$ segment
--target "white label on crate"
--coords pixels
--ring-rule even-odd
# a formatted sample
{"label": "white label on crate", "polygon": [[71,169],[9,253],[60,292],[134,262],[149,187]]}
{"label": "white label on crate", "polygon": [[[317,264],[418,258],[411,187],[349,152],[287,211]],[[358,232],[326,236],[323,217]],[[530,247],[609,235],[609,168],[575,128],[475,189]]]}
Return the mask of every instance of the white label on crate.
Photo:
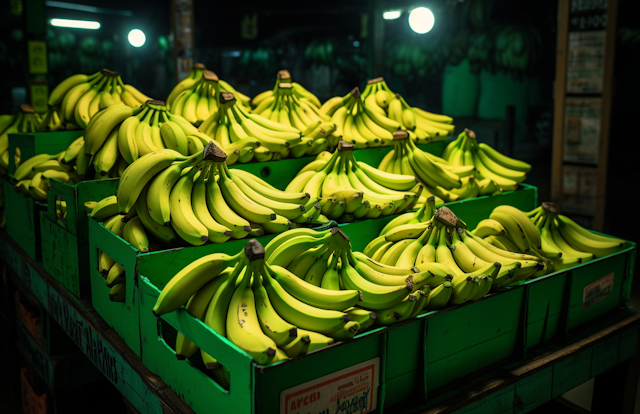
{"label": "white label on crate", "polygon": [[594,305],[605,298],[611,293],[613,286],[614,277],[614,273],[613,272],[596,281],[586,286],[583,290],[583,304],[582,309],[583,311],[590,307]]}
{"label": "white label on crate", "polygon": [[283,391],[280,396],[280,414],[361,414],[371,412],[376,408],[379,371],[379,357],[361,363],[307,382]]}

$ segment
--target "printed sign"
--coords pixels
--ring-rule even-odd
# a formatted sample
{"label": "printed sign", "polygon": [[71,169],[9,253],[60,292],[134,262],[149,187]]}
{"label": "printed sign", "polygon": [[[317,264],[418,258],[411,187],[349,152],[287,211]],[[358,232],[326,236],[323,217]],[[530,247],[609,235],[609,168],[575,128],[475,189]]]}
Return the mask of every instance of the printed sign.
{"label": "printed sign", "polygon": [[566,92],[576,94],[602,94],[604,68],[606,32],[602,30],[599,31],[575,32],[569,32],[569,46],[567,76],[567,87]]}
{"label": "printed sign", "polygon": [[280,414],[361,414],[373,411],[376,407],[379,370],[379,358],[375,358],[285,390],[280,394]]}
{"label": "printed sign", "polygon": [[597,164],[598,162],[602,102],[600,98],[567,98],[565,102],[565,120],[563,154],[563,160],[567,162],[572,162],[590,164]]}
{"label": "printed sign", "polygon": [[583,304],[582,309],[583,311],[594,305],[605,298],[611,293],[613,286],[614,277],[614,273],[612,271],[611,273],[596,281],[586,286],[583,290]]}
{"label": "printed sign", "polygon": [[29,68],[31,74],[46,74],[48,70],[47,61],[47,49],[45,41],[29,41],[28,44]]}

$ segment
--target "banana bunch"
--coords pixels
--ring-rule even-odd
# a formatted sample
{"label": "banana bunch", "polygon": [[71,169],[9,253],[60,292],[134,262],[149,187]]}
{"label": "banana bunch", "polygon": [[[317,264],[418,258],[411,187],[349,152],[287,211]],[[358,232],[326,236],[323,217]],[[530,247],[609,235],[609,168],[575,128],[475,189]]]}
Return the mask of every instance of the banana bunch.
{"label": "banana bunch", "polygon": [[567,217],[558,214],[555,205],[551,203],[544,203],[539,207],[526,213],[510,206],[499,206],[495,208],[488,219],[482,220],[472,232],[475,236],[483,238],[485,242],[501,249],[516,253],[526,253],[537,256],[547,265],[546,271],[538,273],[539,276],[573,267],[598,257],[602,257],[619,251],[624,245],[624,240],[602,236],[589,232]]}
{"label": "banana bunch", "polygon": [[520,183],[526,179],[526,173],[530,171],[531,165],[525,162],[511,158],[500,153],[485,143],[479,143],[476,138],[476,134],[470,130],[466,129],[455,140],[448,144],[442,156],[452,167],[475,167],[474,176],[479,188],[479,195],[494,194],[497,190],[504,191],[514,191]]}
{"label": "banana bunch", "polygon": [[313,213],[318,211],[317,200],[311,200],[309,195],[304,193],[286,193],[271,186],[256,176],[240,170],[229,170],[224,162],[226,155],[210,141],[204,149],[190,156],[184,156],[174,150],[164,149],[140,158],[129,166],[121,178],[117,193],[108,206],[113,215],[120,214],[140,218],[142,227],[159,248],[183,245],[201,245],[207,242],[222,243],[231,238],[240,239],[250,235],[254,237],[269,233],[279,233],[296,226],[291,222],[303,223],[312,222],[315,214],[305,214],[305,205],[310,203]]}
{"label": "banana bunch", "polygon": [[102,110],[93,117],[86,130],[84,147],[83,151],[89,159],[95,170],[95,179],[102,177],[120,177],[126,167],[142,156],[164,149],[171,149],[185,156],[192,155],[202,150],[212,139],[201,133],[183,117],[169,112],[162,101],[150,100],[135,109],[125,105],[115,105]]}
{"label": "banana bunch", "polygon": [[[410,137],[418,143],[424,143],[441,141],[453,133],[456,126],[452,125],[453,119],[447,116],[431,113],[416,107],[411,107],[398,93],[393,93],[387,85],[382,77],[369,80],[363,94],[363,98],[368,106],[372,109],[384,115],[400,124],[400,128],[408,131]],[[369,97],[373,95],[373,99]]]}
{"label": "banana bunch", "polygon": [[517,78],[521,78],[523,74],[530,73],[542,54],[541,46],[542,42],[538,31],[531,26],[519,24],[510,24],[501,26],[495,28],[495,47],[493,51],[494,58],[497,68],[510,73]]}
{"label": "banana bunch", "polygon": [[[19,111],[14,115],[7,114],[5,115],[0,115],[0,175],[6,175],[9,163],[9,154],[8,150],[9,144],[9,134],[18,133],[33,133],[38,131],[38,126],[41,121],[39,114],[37,114],[31,105],[23,103],[19,107]],[[15,161],[16,167],[20,162],[20,153],[19,148],[16,148]]]}
{"label": "banana bunch", "polygon": [[[290,127],[294,127],[301,131],[305,139],[297,145],[301,148],[291,148],[291,157],[299,157],[306,155],[316,155],[328,147],[327,139],[336,129],[335,123],[331,121],[331,117],[320,113],[319,108],[300,99],[294,94],[292,83],[278,83],[274,89],[272,95],[265,99],[254,109],[253,113]],[[319,139],[323,141],[314,142]]]}
{"label": "banana bunch", "polygon": [[393,133],[401,128],[401,124],[391,119],[382,111],[372,109],[360,93],[357,87],[344,96],[332,98],[325,102],[320,109],[320,113],[329,116],[336,126],[336,130],[329,136],[329,148],[334,149],[340,139],[354,144],[356,148],[366,148],[390,145],[393,138]]}
{"label": "banana bunch", "polygon": [[527,215],[515,207],[506,205],[502,205],[495,208],[488,219],[481,220],[472,232],[475,236],[483,238],[484,241],[500,249],[515,253],[521,253],[535,256],[544,263],[545,267],[539,271],[535,273],[533,277],[539,277],[553,272],[559,269],[555,266],[558,264],[544,254],[542,248],[543,247],[540,230],[529,220]]}
{"label": "banana bunch", "polygon": [[313,138],[305,139],[303,146],[303,139],[300,131],[294,127],[276,122],[257,114],[251,113],[242,105],[238,104],[234,94],[225,92],[220,94],[220,108],[199,126],[200,131],[213,139],[229,156],[226,164],[231,165],[237,162],[244,163],[254,160],[261,162],[286,158],[293,153],[297,157],[304,155],[313,147]]}
{"label": "banana bunch", "polygon": [[411,210],[419,200],[423,186],[417,183],[414,175],[400,175],[388,173],[372,167],[362,162],[357,162],[353,155],[354,145],[340,141],[337,150],[326,159],[317,159],[303,168],[287,187],[285,192],[302,192],[311,195],[311,200],[305,207],[310,210],[312,204],[319,197],[320,216],[314,220],[322,222],[333,220],[340,222],[348,222],[358,219],[370,219]]}
{"label": "banana bunch", "polygon": [[150,99],[134,87],[123,83],[120,74],[106,69],[101,70],[92,75],[79,74],[73,75],[63,81],[54,88],[50,95],[48,102],[49,107],[57,108],[61,122],[65,125],[65,129],[86,129],[92,118],[100,111],[112,106],[123,105],[133,108],[138,107]]}
{"label": "banana bunch", "polygon": [[[189,312],[218,334],[225,337],[252,357],[255,364],[264,365],[309,353],[339,341],[351,339],[361,328],[359,323],[351,319],[348,309],[362,299],[358,290],[336,291],[309,286],[322,294],[313,297],[315,303],[307,303],[290,293],[293,283],[307,283],[291,275],[287,268],[268,263],[266,250],[256,239],[249,240],[243,250],[232,256],[220,253],[205,256],[193,262],[180,271],[163,287],[153,309],[154,315],[159,316],[176,310],[184,305]],[[200,354],[206,368],[212,371],[213,376],[223,387],[229,388],[228,375],[215,357],[201,350]],[[176,340],[176,354],[179,359],[191,358],[199,348],[183,334],[178,332]],[[335,236],[333,232],[322,232],[317,234],[318,239],[328,241]],[[299,292],[308,293],[300,288]],[[327,301],[320,303],[321,298]]]}
{"label": "banana bunch", "polygon": [[261,110],[266,107],[271,105],[276,99],[278,84],[285,83],[291,84],[292,93],[300,102],[316,108],[316,109],[321,107],[321,103],[317,97],[298,83],[292,81],[289,71],[285,70],[280,70],[277,74],[275,85],[273,89],[262,92],[255,96],[251,101],[251,106],[255,109],[261,108]]}
{"label": "banana bunch", "polygon": [[284,269],[274,275],[274,279],[293,297],[304,303],[321,308],[342,310],[348,314],[351,320],[357,322],[361,327],[354,332],[362,332],[372,325],[384,326],[410,318],[420,313],[429,303],[431,288],[441,284],[440,279],[445,280],[448,276],[434,273],[430,270],[419,271],[412,266],[406,267],[386,266],[352,250],[348,237],[337,228],[322,232],[306,229],[295,229],[277,236],[265,247],[267,263],[274,268],[280,267]]}
{"label": "banana bunch", "polygon": [[64,130],[65,126],[61,118],[61,111],[59,106],[49,106],[45,114],[41,118],[40,122],[38,125],[38,131],[43,132],[48,132]]}
{"label": "banana bunch", "polygon": [[414,175],[424,187],[424,198],[417,205],[423,204],[426,198],[433,195],[446,202],[456,201],[462,199],[473,198],[487,193],[480,193],[480,188],[473,175],[475,171],[474,166],[454,166],[444,159],[419,149],[412,139],[407,139],[409,136],[406,131],[398,131],[394,133],[393,149],[382,159],[378,167],[379,170],[395,174]]}
{"label": "banana bunch", "polygon": [[[170,108],[172,113],[179,114],[186,116],[176,109],[176,104],[180,110],[187,101],[187,98],[193,94],[198,88],[199,90],[196,96],[190,99],[196,103],[189,103],[188,115],[189,122],[195,124],[202,121],[209,116],[202,118],[205,108],[204,100],[207,100],[207,109],[210,115],[214,113],[217,107],[218,96],[220,92],[226,92],[233,93],[239,100],[243,106],[250,107],[250,98],[234,89],[232,86],[223,80],[219,79],[215,73],[207,70],[204,64],[200,63],[196,63],[191,70],[189,75],[177,84],[171,92],[166,101],[167,108]],[[196,111],[199,106],[201,114],[193,113],[191,111]],[[182,95],[181,102],[177,101],[178,97]],[[209,99],[210,94],[215,99]]]}
{"label": "banana bunch", "polygon": [[[538,272],[546,270],[546,264],[537,256],[512,252],[496,247],[466,229],[466,225],[446,207],[440,207],[429,221],[408,223],[385,229],[384,233],[370,242],[363,252],[366,256],[385,265],[400,267],[415,267],[421,271],[429,270],[435,275],[452,275],[453,294],[449,303],[459,304],[469,300],[476,300],[484,296],[493,288],[494,290],[534,276]],[[487,274],[491,277],[483,279]]]}
{"label": "banana bunch", "polygon": [[50,186],[49,180],[53,178],[60,181],[76,184],[84,179],[79,175],[77,167],[66,161],[70,150],[75,151],[78,147],[77,143],[83,141],[82,136],[68,147],[68,149],[57,154],[40,154],[30,158],[21,163],[15,172],[13,178],[15,181],[14,187],[16,191],[31,197],[38,202],[47,203]]}
{"label": "banana bunch", "polygon": [[218,110],[220,91],[219,79],[215,73],[206,69],[200,78],[192,85],[184,89],[174,98],[168,107],[172,113],[183,117],[196,126],[201,124]]}
{"label": "banana bunch", "polygon": [[[17,168],[13,177],[16,182],[14,186],[16,190],[41,202],[46,203],[51,178],[67,183],[75,184],[86,179],[99,179],[116,178],[120,176],[128,164],[124,163],[119,163],[104,176],[100,175],[99,164],[92,164],[92,158],[85,154],[85,142],[84,137],[79,137],[71,143],[67,149],[57,154],[39,154],[22,162]],[[64,219],[66,208],[62,209],[56,206],[59,213],[57,219]]]}

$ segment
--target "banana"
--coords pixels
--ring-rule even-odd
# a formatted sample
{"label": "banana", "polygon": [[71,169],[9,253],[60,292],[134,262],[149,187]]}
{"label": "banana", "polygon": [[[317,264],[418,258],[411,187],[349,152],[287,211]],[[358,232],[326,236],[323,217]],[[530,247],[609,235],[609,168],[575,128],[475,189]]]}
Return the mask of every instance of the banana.
{"label": "banana", "polygon": [[319,237],[315,237],[308,235],[301,235],[288,239],[281,244],[277,249],[267,256],[267,262],[272,266],[277,265],[285,268],[290,264],[292,260],[300,254],[309,249],[328,242],[332,238],[333,234],[328,232]]}
{"label": "banana", "polygon": [[294,358],[303,355],[307,353],[310,346],[311,341],[308,335],[300,335],[295,338],[289,343],[281,347],[282,351],[290,358]]}
{"label": "banana", "polygon": [[345,313],[333,310],[328,310],[316,308],[298,300],[287,292],[273,277],[269,275],[267,270],[263,268],[261,271],[265,288],[274,307],[280,316],[287,321],[300,328],[321,333],[321,334],[328,335],[343,327],[349,320],[349,316]]}
{"label": "banana", "polygon": [[579,263],[585,263],[595,258],[595,254],[579,251],[572,247],[562,236],[555,222],[550,226],[550,228],[553,240],[558,248],[562,251],[564,256],[573,256],[579,258]]}
{"label": "banana", "polygon": [[53,155],[47,154],[40,154],[32,157],[26,160],[20,164],[15,171],[14,178],[16,181],[20,181],[32,178],[34,174],[33,168],[38,165],[48,161],[55,160],[60,154]]}
{"label": "banana", "polygon": [[485,219],[480,221],[476,227],[472,232],[475,235],[481,238],[486,237],[490,235],[505,235],[506,231],[502,224],[496,220],[492,219]]}
{"label": "banana", "polygon": [[297,257],[288,265],[287,270],[298,277],[303,279],[309,269],[327,249],[327,247],[322,245],[308,250]]}
{"label": "banana", "polygon": [[[478,245],[487,250],[502,257],[511,261],[535,261],[540,259],[535,256],[527,254],[509,252],[505,249],[501,249],[491,244],[484,239],[478,237],[467,231],[461,234],[462,240],[473,250],[476,255],[489,258],[484,261],[498,261],[504,262],[500,260],[495,260],[494,256],[488,256],[475,246]],[[493,236],[488,236],[488,238]]]}
{"label": "banana", "polygon": [[61,117],[63,122],[71,122],[76,123],[75,119],[74,112],[77,105],[82,96],[90,90],[97,83],[103,79],[103,76],[98,76],[87,82],[77,84],[69,89],[60,103],[61,107]]}
{"label": "banana", "polygon": [[316,229],[302,228],[298,228],[276,236],[265,246],[265,257],[268,262],[274,252],[291,239],[301,236],[309,236],[319,238],[325,237],[327,233],[325,230],[335,227],[335,224],[324,227],[320,227]]}
{"label": "banana", "polygon": [[121,283],[114,285],[111,289],[109,293],[109,300],[113,302],[124,302],[126,297],[126,284],[124,283]]}
{"label": "banana", "polygon": [[420,237],[427,228],[432,227],[431,220],[426,222],[418,223],[409,223],[402,225],[400,225],[385,233],[384,236],[387,241],[397,242],[406,239],[416,239]]}
{"label": "banana", "polygon": [[329,261],[332,255],[336,254],[333,249],[329,248],[325,252],[321,254],[315,262],[311,265],[307,271],[304,276],[304,280],[308,283],[315,286],[321,286],[323,276],[328,269]]}
{"label": "banana", "polygon": [[[145,156],[141,157],[129,166],[120,181],[117,192],[119,212],[127,214],[134,205],[139,195],[146,185],[156,174],[170,166],[174,161],[185,161],[185,157],[175,151],[168,149],[164,149]],[[198,158],[197,154],[187,160],[193,163],[198,162]],[[206,155],[208,151],[206,147],[202,155]]]}
{"label": "banana", "polygon": [[[338,268],[339,264],[340,252],[336,251],[333,255],[331,260],[327,268],[322,277],[322,281],[320,287],[325,290],[336,291],[340,291],[340,277]],[[345,310],[343,309],[337,309],[340,310]]]}
{"label": "banana", "polygon": [[[256,191],[241,178],[238,175],[233,181],[243,193],[250,199],[257,204],[267,207],[278,215],[285,217],[291,221],[304,213],[305,209],[303,204],[295,204],[291,202],[285,202],[274,200],[268,196],[263,195]],[[225,171],[223,174],[231,180],[233,175],[224,165]],[[308,201],[307,193],[303,196]]]}
{"label": "banana", "polygon": [[180,178],[184,170],[191,166],[193,163],[190,159],[188,160],[171,164],[152,178],[149,184],[148,200],[148,204],[152,207],[149,212],[152,218],[157,222],[167,226],[170,224],[171,212],[170,195],[173,188],[176,183]]}
{"label": "banana", "polygon": [[99,154],[94,160],[94,170],[102,176],[107,175],[112,168],[116,165],[119,156],[118,143],[118,131],[114,128],[101,148],[98,153]]}
{"label": "banana", "polygon": [[72,163],[76,158],[81,151],[84,151],[84,137],[80,137],[71,143],[65,152],[63,159],[61,161],[62,164],[68,165]]}
{"label": "banana", "polygon": [[[186,303],[199,289],[211,280],[219,276],[227,267],[234,266],[239,263],[244,251],[232,256],[221,253],[216,253],[205,256],[190,263],[176,274],[171,279],[165,286],[159,296],[153,308],[153,315],[159,316],[176,310]],[[237,278],[237,273],[234,273],[228,277],[231,278],[234,274]],[[232,285],[235,286],[235,277]],[[214,300],[218,293],[217,291]]]}
{"label": "banana", "polygon": [[[190,298],[185,307],[188,312],[199,320],[204,320],[206,313],[208,307],[214,294],[220,287],[226,278],[221,276],[210,281],[203,286],[195,295]],[[176,338],[176,355],[178,359],[185,359],[189,358],[196,353],[199,348],[191,341],[182,334],[179,331]],[[230,274],[232,270],[228,269],[224,272]]]}
{"label": "banana", "polygon": [[385,265],[376,261],[371,258],[367,257],[364,253],[358,252],[352,252],[350,256],[351,261],[356,260],[376,271],[382,273],[392,275],[401,276],[405,276],[414,273],[419,273],[420,271],[415,267],[401,267]]}
{"label": "banana", "polygon": [[419,237],[411,242],[403,251],[396,261],[395,266],[400,267],[413,267],[416,263],[417,258],[420,251],[423,247],[426,242],[430,239],[430,236],[434,233],[434,229],[431,225],[431,227],[425,229]]}
{"label": "banana", "polygon": [[516,189],[518,184],[517,182],[513,180],[494,173],[485,166],[480,159],[477,154],[473,154],[473,161],[476,167],[478,175],[485,179],[489,179],[495,182],[497,186],[501,188],[505,191],[512,191]]}
{"label": "banana", "polygon": [[274,220],[260,224],[266,233],[272,234],[281,233],[293,228],[293,225],[291,221],[285,217],[277,214]]}
{"label": "banana", "polygon": [[374,324],[377,318],[377,314],[375,312],[355,307],[347,309],[345,312],[349,315],[351,320],[356,322],[360,325],[360,329],[357,333],[361,333]]}
{"label": "banana", "polygon": [[488,145],[484,143],[478,143],[479,152],[484,154],[488,158],[502,166],[508,169],[525,173],[529,172],[531,169],[531,165],[525,162],[508,157],[500,153]]}
{"label": "banana", "polygon": [[494,210],[489,217],[498,221],[506,230],[508,234],[516,245],[519,252],[526,252],[530,250],[530,242],[518,222],[513,216],[511,212],[507,213],[502,210]]}
{"label": "banana", "polygon": [[188,142],[186,133],[179,124],[167,118],[160,127],[160,133],[163,141],[166,147],[174,150],[184,155],[188,155]]}
{"label": "banana", "polygon": [[113,129],[124,120],[138,113],[138,110],[124,105],[117,105],[106,109],[105,108],[104,112],[93,125],[87,127],[85,135],[85,153],[89,155],[95,155],[104,143]]}
{"label": "banana", "polygon": [[415,177],[411,176],[391,174],[383,171],[381,171],[362,162],[357,162],[357,166],[370,178],[378,184],[393,190],[400,191],[404,191],[409,190],[415,186],[416,182]]}
{"label": "banana", "polygon": [[[214,269],[218,272],[214,277],[219,276],[225,279],[213,296],[207,309],[204,319],[204,323],[215,332],[221,336],[226,337],[226,324],[230,301],[236,289],[237,282],[242,280],[246,276],[247,268],[247,257],[240,252],[238,261],[231,263],[226,263]],[[220,366],[215,358],[203,351],[200,352],[204,363],[207,369],[215,369]],[[228,266],[234,269],[227,275],[224,269]]]}
{"label": "banana", "polygon": [[98,72],[92,75],[78,74],[70,76],[61,82],[51,91],[47,104],[50,106],[56,106],[61,104],[64,98],[69,91],[74,87],[80,84],[89,82],[99,76],[101,72]]}
{"label": "banana", "polygon": [[267,265],[268,273],[278,281],[278,282],[287,292],[301,301],[317,308],[324,309],[343,311],[355,305],[358,301],[362,300],[362,294],[356,290],[329,290],[315,286],[297,277],[286,269],[279,266],[273,266]]}
{"label": "banana", "polygon": [[152,235],[154,239],[163,245],[169,247],[173,245],[179,238],[178,234],[173,229],[171,226],[164,226],[153,219],[150,214],[150,209],[147,202],[149,186],[147,185],[138,198],[136,205],[136,212],[146,231],[148,231]]}
{"label": "banana", "polygon": [[141,221],[139,217],[134,217],[125,224],[123,232],[124,239],[131,244],[131,246],[139,250],[144,253],[149,251],[149,241],[144,228]]}
{"label": "banana", "polygon": [[438,310],[444,308],[448,303],[452,295],[453,291],[453,286],[451,282],[447,281],[432,289],[430,293],[430,298],[429,302],[426,306],[426,310]]}
{"label": "banana", "polygon": [[236,289],[230,301],[226,324],[226,334],[229,340],[252,357],[255,362],[260,365],[266,365],[274,358],[277,346],[273,340],[263,333],[260,324],[257,313],[255,298],[252,288],[252,283],[255,284],[259,283],[259,273],[252,268],[246,272],[241,283]]}
{"label": "banana", "polygon": [[247,196],[240,188],[226,173],[223,167],[218,168],[219,178],[218,183],[225,200],[237,214],[254,223],[263,224],[276,219],[276,213],[270,208],[263,205],[259,204]]}
{"label": "banana", "polygon": [[326,347],[334,343],[335,341],[334,339],[325,335],[319,333],[298,328],[299,335],[303,335],[308,337],[310,341],[309,346],[306,352],[307,354],[312,352]]}
{"label": "banana", "polygon": [[191,200],[194,178],[196,174],[201,173],[202,170],[196,167],[192,167],[190,171],[182,176],[178,180],[171,190],[169,202],[170,202],[170,211],[172,212],[170,220],[171,225],[179,236],[188,243],[195,246],[203,245],[208,239],[208,229],[199,221],[194,212]]}
{"label": "banana", "polygon": [[346,257],[346,253],[343,253],[342,264],[340,272],[342,282],[347,289],[362,291],[363,300],[357,306],[367,309],[375,310],[388,308],[394,306],[407,297],[412,289],[412,285],[408,284],[397,286],[381,286],[368,281],[360,275],[356,269],[351,266]]}
{"label": "banana", "polygon": [[594,254],[598,258],[619,251],[625,244],[624,240],[599,235],[590,232],[580,226],[568,217],[561,215],[557,215],[556,220],[561,234],[570,245],[579,250]]}
{"label": "banana", "polygon": [[208,230],[208,241],[215,243],[222,243],[228,240],[232,235],[232,231],[224,225],[218,223],[212,216],[208,208],[206,192],[206,184],[205,180],[207,168],[201,172],[193,186],[191,200],[193,211],[197,220]]}
{"label": "banana", "polygon": [[215,167],[211,167],[210,175],[206,183],[206,200],[209,211],[215,221],[223,225],[231,230],[231,237],[235,239],[240,239],[246,237],[251,230],[250,222],[235,213],[231,207],[229,207],[217,182],[218,176],[213,176]]}
{"label": "banana", "polygon": [[276,311],[271,303],[267,292],[262,283],[254,283],[252,289],[254,294],[258,318],[263,332],[273,340],[278,347],[285,346],[298,336],[298,328],[284,320]]}
{"label": "banana", "polygon": [[459,267],[466,273],[472,273],[480,268],[485,267],[490,264],[474,254],[472,250],[463,242],[459,235],[461,233],[466,232],[462,227],[451,231],[452,244],[450,248],[454,258]]}
{"label": "banana", "polygon": [[99,201],[91,211],[91,218],[97,221],[103,221],[109,218],[118,214],[117,196],[113,195],[105,198]]}
{"label": "banana", "polygon": [[413,294],[411,294],[401,302],[398,304],[389,308],[377,311],[376,326],[386,326],[398,322],[400,322],[406,319],[412,314],[417,302],[417,297]]}

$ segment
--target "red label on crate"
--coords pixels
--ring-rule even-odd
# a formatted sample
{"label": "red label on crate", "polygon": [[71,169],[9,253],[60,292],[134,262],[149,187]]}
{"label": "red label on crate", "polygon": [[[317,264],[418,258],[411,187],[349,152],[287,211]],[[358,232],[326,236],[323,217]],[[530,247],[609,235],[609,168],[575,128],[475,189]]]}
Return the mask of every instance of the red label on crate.
{"label": "red label on crate", "polygon": [[375,358],[285,390],[280,394],[280,414],[340,414],[367,413],[372,411],[376,408],[379,371],[379,358]]}
{"label": "red label on crate", "polygon": [[614,276],[613,272],[600,279],[586,286],[583,290],[583,303],[582,310],[585,310],[594,305],[605,298],[611,293],[613,286]]}

